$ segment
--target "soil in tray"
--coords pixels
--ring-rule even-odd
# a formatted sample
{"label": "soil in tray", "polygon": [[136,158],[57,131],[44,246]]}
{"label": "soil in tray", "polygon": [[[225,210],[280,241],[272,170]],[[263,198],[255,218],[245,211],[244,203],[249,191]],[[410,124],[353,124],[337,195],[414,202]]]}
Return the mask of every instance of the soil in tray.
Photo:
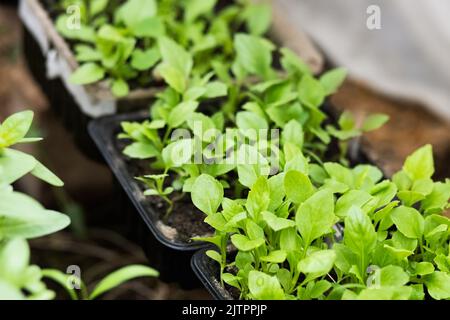
{"label": "soil in tray", "polygon": [[[168,205],[162,198],[155,196],[144,196],[145,186],[144,184],[136,180],[142,193],[134,195],[136,199],[142,199],[144,207],[149,211],[154,210],[158,215],[157,227],[170,241],[179,241],[187,243],[191,243],[193,237],[200,237],[211,236],[214,231],[210,226],[203,222],[205,215],[197,209],[193,205],[188,194],[184,195],[182,199],[174,202],[174,206],[172,211],[168,217],[167,221],[163,221]],[[149,167],[149,161],[129,159],[128,157],[123,156],[127,165],[130,176],[135,177],[151,174],[151,170]],[[115,146],[120,153],[130,143],[126,140],[115,139]],[[178,194],[173,196],[176,198],[181,195]]]}

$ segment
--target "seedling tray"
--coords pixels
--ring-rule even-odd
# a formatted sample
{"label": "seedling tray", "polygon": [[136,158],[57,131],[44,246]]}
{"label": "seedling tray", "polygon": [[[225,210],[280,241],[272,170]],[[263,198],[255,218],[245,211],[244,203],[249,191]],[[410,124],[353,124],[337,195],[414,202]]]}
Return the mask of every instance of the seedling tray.
{"label": "seedling tray", "polygon": [[206,254],[207,249],[203,249],[195,253],[192,257],[191,262],[191,266],[194,272],[199,279],[203,285],[215,300],[234,300],[234,299],[230,292],[223,287],[220,282],[220,278],[219,274],[220,272],[218,264],[213,262]]}
{"label": "seedling tray", "polygon": [[154,95],[160,89],[156,87],[143,90],[133,90],[126,98],[120,99],[115,98],[104,83],[82,86],[70,84],[69,78],[72,72],[78,68],[78,64],[66,41],[59,35],[54,26],[51,18],[39,0],[19,0],[19,13],[23,26],[23,50],[26,62],[33,77],[47,97],[51,108],[62,120],[65,127],[73,136],[75,141],[81,150],[89,157],[95,160],[100,160],[101,158],[87,131],[87,125],[92,119],[107,115],[146,108]]}
{"label": "seedling tray", "polygon": [[190,241],[183,241],[176,238],[171,238],[161,229],[165,227],[160,220],[161,213],[149,201],[143,194],[141,185],[135,178],[126,157],[119,148],[117,141],[117,134],[121,131],[120,123],[124,121],[143,121],[149,117],[148,112],[139,112],[137,113],[109,116],[94,120],[89,124],[89,132],[97,147],[111,169],[120,186],[117,197],[122,199],[120,209],[127,217],[133,216],[138,218],[135,224],[139,240],[153,267],[158,268],[161,273],[161,278],[168,282],[179,282],[185,287],[193,287],[199,284],[190,267],[190,259],[194,252],[207,246],[205,243]]}

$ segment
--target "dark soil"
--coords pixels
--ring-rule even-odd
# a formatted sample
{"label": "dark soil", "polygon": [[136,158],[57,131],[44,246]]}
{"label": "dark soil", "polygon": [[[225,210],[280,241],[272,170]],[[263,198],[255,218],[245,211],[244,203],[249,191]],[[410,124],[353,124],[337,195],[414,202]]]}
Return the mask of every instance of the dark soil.
{"label": "dark soil", "polygon": [[[130,182],[138,185],[143,194],[135,195],[143,204],[146,209],[148,209],[149,214],[153,211],[158,214],[158,227],[169,240],[174,241],[179,241],[191,243],[193,237],[201,237],[208,236],[213,234],[213,230],[210,226],[203,222],[205,215],[194,206],[191,201],[189,196],[185,195],[181,200],[176,200],[172,211],[168,217],[167,221],[163,221],[166,213],[168,205],[161,197],[153,196],[144,197],[143,193],[146,189],[144,184],[136,180]],[[149,166],[149,161],[130,159],[123,155],[123,159],[126,163],[129,175],[135,177],[151,174],[153,173]],[[122,140],[115,139],[115,146],[120,154],[129,142]],[[176,193],[170,198],[177,199],[181,196]]]}

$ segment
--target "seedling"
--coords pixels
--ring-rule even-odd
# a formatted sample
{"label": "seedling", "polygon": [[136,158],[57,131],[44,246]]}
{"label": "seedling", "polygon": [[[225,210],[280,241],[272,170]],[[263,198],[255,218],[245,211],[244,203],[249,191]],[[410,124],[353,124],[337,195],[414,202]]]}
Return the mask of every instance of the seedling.
{"label": "seedling", "polygon": [[[449,265],[450,219],[441,214],[449,207],[450,191],[450,179],[445,182],[434,182],[430,179],[434,171],[431,145],[418,150],[407,159],[402,170],[394,176],[393,180],[382,180],[382,174],[375,166],[362,165],[349,169],[337,163],[325,163],[320,175],[309,166],[305,172],[290,169],[271,178],[259,177],[245,200],[231,200],[224,197],[217,181],[207,176],[200,176],[193,185],[192,200],[195,206],[207,215],[205,221],[216,230],[215,237],[196,239],[216,244],[219,251],[208,251],[207,255],[219,263],[221,271],[221,281],[240,290],[240,298],[248,299],[424,299],[427,293],[432,299],[450,299],[450,272]],[[336,233],[335,224],[343,225],[343,237]],[[237,252],[229,255],[228,238]],[[207,189],[211,192],[193,192]]]}

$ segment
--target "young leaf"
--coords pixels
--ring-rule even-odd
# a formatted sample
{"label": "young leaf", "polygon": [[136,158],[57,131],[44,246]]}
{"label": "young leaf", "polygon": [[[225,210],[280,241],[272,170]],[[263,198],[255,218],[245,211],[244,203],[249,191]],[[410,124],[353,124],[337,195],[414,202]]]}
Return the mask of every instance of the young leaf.
{"label": "young leaf", "polygon": [[246,207],[251,217],[252,217],[257,221],[260,213],[268,209],[270,202],[270,190],[267,178],[265,177],[259,177],[255,183],[252,187],[247,198]]}
{"label": "young leaf", "polygon": [[263,220],[267,223],[270,228],[275,231],[279,231],[285,229],[295,226],[295,222],[289,219],[281,218],[270,212],[266,211],[262,212],[262,216]]}
{"label": "young leaf", "polygon": [[265,39],[254,36],[243,34],[237,34],[234,39],[234,43],[237,56],[237,60],[241,67],[245,69],[250,75],[257,75],[266,78],[269,74],[271,69],[273,44],[268,43]]}
{"label": "young leaf", "polygon": [[4,149],[3,153],[0,157],[0,185],[3,184],[7,185],[11,184],[33,170],[36,166],[37,160],[33,157],[17,150],[11,149]]}
{"label": "young leaf", "polygon": [[73,84],[84,85],[97,82],[101,80],[105,77],[105,69],[95,63],[90,62],[84,64],[80,67],[71,75],[70,80]]}
{"label": "young leaf", "polygon": [[206,214],[209,215],[216,213],[223,199],[224,193],[223,187],[221,183],[212,177],[205,174],[201,174],[196,180],[192,187],[191,196],[193,203],[197,208]]}
{"label": "young leaf", "polygon": [[89,296],[90,299],[94,299],[108,291],[115,288],[123,283],[136,278],[141,277],[158,277],[159,273],[155,270],[149,267],[141,265],[131,265],[120,269],[110,274],[100,281]]}
{"label": "young leaf", "polygon": [[265,243],[264,239],[262,238],[251,240],[247,237],[243,235],[239,234],[235,234],[231,236],[231,240],[234,246],[239,250],[245,252],[250,251],[257,248],[261,246]]}
{"label": "young leaf", "polygon": [[136,69],[142,71],[147,70],[154,66],[157,63],[160,58],[160,53],[158,49],[156,48],[152,48],[144,51],[140,49],[136,49],[133,53],[132,55],[131,66]]}
{"label": "young leaf", "polygon": [[0,149],[11,146],[17,143],[26,136],[31,126],[33,119],[34,113],[31,111],[23,111],[14,114],[10,116],[3,121],[0,126]]}
{"label": "young leaf", "polygon": [[4,218],[0,226],[0,237],[7,237],[12,238],[16,237],[25,238],[34,238],[50,234],[65,228],[70,224],[70,219],[65,215],[54,211],[46,210],[37,202],[33,199],[23,194],[16,192],[2,192],[0,195],[0,217]]}
{"label": "young leaf", "polygon": [[309,280],[320,277],[326,274],[330,271],[334,264],[336,257],[336,253],[332,250],[322,250],[315,252],[303,259],[299,262],[297,267],[299,271],[303,273],[308,275]]}
{"label": "young leaf", "polygon": [[302,103],[312,109],[318,108],[324,101],[326,95],[325,91],[319,81],[318,81],[309,75],[304,75],[299,85],[299,98]]}
{"label": "young leaf", "polygon": [[166,64],[177,71],[181,76],[187,79],[191,72],[193,65],[193,59],[191,55],[181,46],[171,39],[166,37],[159,38],[159,46],[162,58],[163,58],[163,63]]}
{"label": "young leaf", "polygon": [[40,179],[48,183],[53,186],[60,187],[64,186],[64,182],[60,179],[46,167],[41,163],[38,161],[36,161],[36,165],[35,166],[31,172],[31,174]]}
{"label": "young leaf", "polygon": [[437,300],[448,299],[450,298],[450,275],[447,273],[437,271],[429,275],[425,276],[425,283],[429,293],[431,297]]}
{"label": "young leaf", "polygon": [[333,194],[325,189],[320,191],[319,191],[313,195],[300,205],[295,217],[296,224],[302,238],[304,239],[305,245],[309,245],[313,241],[321,236],[330,232],[335,221],[334,208],[334,201]]}
{"label": "young leaf", "polygon": [[345,221],[344,242],[347,247],[351,249],[353,253],[357,255],[359,260],[358,268],[361,275],[365,273],[370,260],[369,259],[377,243],[377,234],[372,223],[371,219],[358,208],[353,206],[348,213]]}
{"label": "young leaf", "polygon": [[416,209],[404,206],[400,206],[392,210],[391,215],[390,214],[392,220],[397,227],[400,232],[407,237],[415,239],[420,239],[424,232],[424,219],[420,213]]}
{"label": "young leaf", "polygon": [[337,68],[328,72],[321,76],[320,81],[321,84],[325,91],[325,94],[328,95],[335,93],[337,90],[342,84],[347,76],[347,72],[345,69],[341,68]]}
{"label": "young leaf", "polygon": [[269,255],[261,257],[261,261],[273,263],[282,263],[286,260],[287,256],[286,252],[285,252],[281,250],[270,251]]}
{"label": "young leaf", "polygon": [[284,184],[284,188],[288,199],[296,204],[300,204],[307,200],[311,196],[313,195],[315,190],[311,182],[308,177],[299,171],[292,170],[285,173]]}
{"label": "young leaf", "polygon": [[121,6],[117,9],[116,14],[116,20],[121,21],[128,27],[132,28],[146,19],[153,17],[157,14],[157,4],[155,0],[128,0]]}
{"label": "young leaf", "polygon": [[378,129],[384,125],[385,123],[389,121],[389,116],[388,116],[384,114],[373,114],[366,118],[361,129],[365,132],[373,131]]}
{"label": "young leaf", "polygon": [[304,147],[303,146],[304,140],[304,134],[302,125],[296,120],[290,120],[284,127],[282,133],[282,140],[283,144],[286,144],[287,142],[291,143],[300,148]]}
{"label": "young leaf", "polygon": [[434,163],[432,149],[432,145],[426,145],[415,151],[412,155],[408,156],[405,162],[403,167],[403,171],[407,173],[412,180],[416,180],[420,179],[429,178],[433,175],[434,171]]}
{"label": "young leaf", "polygon": [[120,78],[116,79],[114,79],[112,83],[111,90],[115,97],[124,97],[128,95],[129,93],[129,88],[128,83],[124,80]]}
{"label": "young leaf", "polygon": [[135,142],[123,149],[123,154],[124,154],[131,158],[138,159],[149,159],[155,157],[159,154],[158,150],[151,144],[149,143],[139,142]]}
{"label": "young leaf", "polygon": [[258,300],[284,300],[285,296],[284,292],[277,278],[258,271],[250,271],[248,278],[248,285],[252,298]]}
{"label": "young leaf", "polygon": [[247,9],[245,13],[247,27],[251,34],[258,36],[265,34],[268,30],[272,21],[272,9],[269,3],[256,3],[254,4],[250,4]]}

